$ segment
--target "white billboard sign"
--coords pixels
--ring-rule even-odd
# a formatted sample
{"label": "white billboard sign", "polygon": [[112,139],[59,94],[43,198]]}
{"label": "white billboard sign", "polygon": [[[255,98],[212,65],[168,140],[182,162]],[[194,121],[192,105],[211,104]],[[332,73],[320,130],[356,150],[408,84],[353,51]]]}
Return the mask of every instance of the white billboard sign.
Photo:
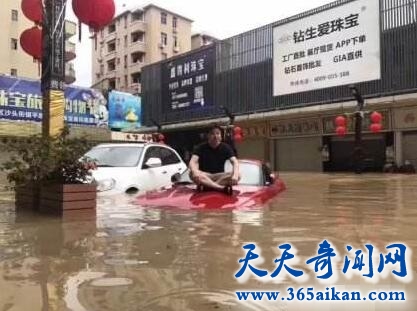
{"label": "white billboard sign", "polygon": [[276,96],[313,90],[380,79],[381,75],[380,62],[380,45],[379,0],[357,0],[298,20],[275,27],[273,32],[274,96]]}

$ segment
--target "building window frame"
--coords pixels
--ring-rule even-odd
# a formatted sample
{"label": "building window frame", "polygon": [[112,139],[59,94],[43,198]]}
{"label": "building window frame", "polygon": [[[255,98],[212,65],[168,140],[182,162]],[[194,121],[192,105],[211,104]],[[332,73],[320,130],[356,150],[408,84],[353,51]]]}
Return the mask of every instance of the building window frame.
{"label": "building window frame", "polygon": [[167,13],[165,12],[161,12],[161,24],[166,25],[167,23]]}
{"label": "building window frame", "polygon": [[18,21],[18,17],[19,13],[18,15],[18,10],[12,9],[11,12],[11,20],[14,21]]}
{"label": "building window frame", "polygon": [[166,33],[162,32],[161,33],[161,42],[160,42],[162,46],[167,46],[168,44],[168,35]]}
{"label": "building window frame", "polygon": [[10,48],[12,49],[10,50],[18,50],[18,40],[15,38],[11,38],[10,44],[11,44]]}

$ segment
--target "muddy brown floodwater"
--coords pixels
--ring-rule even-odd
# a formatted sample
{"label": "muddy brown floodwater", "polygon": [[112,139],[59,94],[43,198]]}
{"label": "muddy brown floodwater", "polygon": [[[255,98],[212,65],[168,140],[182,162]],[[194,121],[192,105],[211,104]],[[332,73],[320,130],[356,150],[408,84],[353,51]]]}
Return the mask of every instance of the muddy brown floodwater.
{"label": "muddy brown floodwater", "polygon": [[[372,244],[379,253],[387,254],[387,245],[397,242],[406,244],[408,253],[417,249],[417,176],[366,174],[362,175],[340,174],[286,173],[281,175],[289,188],[267,205],[249,210],[219,211],[190,211],[178,209],[146,209],[131,203],[131,198],[123,196],[100,198],[96,216],[86,215],[60,219],[25,213],[16,213],[10,193],[1,193],[0,206],[0,310],[75,310],[79,311],[118,310],[198,310],[393,310],[416,310],[416,283],[417,257],[412,253],[408,268],[409,283],[400,282],[390,273],[394,266],[387,263],[384,267],[390,272],[385,280],[376,270],[380,259],[375,257],[375,284],[367,282],[365,277],[358,275],[349,279],[341,272],[347,244],[365,251],[365,244]],[[313,287],[315,292],[333,287],[340,291],[359,291],[364,294],[370,291],[405,291],[406,301],[373,302],[369,301],[330,302],[282,300],[281,296],[275,301],[239,301],[236,296],[236,290],[280,291],[282,296],[289,297],[288,287],[293,287],[295,292],[301,288]],[[255,253],[260,253],[265,262],[255,265],[271,272],[278,266],[273,260],[280,256],[278,245],[290,243],[299,262],[290,266],[295,269],[302,269],[309,280],[299,284],[288,276],[284,267],[278,278],[257,278],[249,269],[244,273],[251,275],[245,284],[234,276],[241,266],[238,260],[246,255],[242,247],[248,243],[256,243]],[[326,239],[339,254],[333,264],[333,272],[340,277],[331,285],[321,284],[317,278],[322,272],[314,273],[314,264],[306,265],[305,260],[318,255],[318,245]],[[369,272],[367,264],[361,274]]]}

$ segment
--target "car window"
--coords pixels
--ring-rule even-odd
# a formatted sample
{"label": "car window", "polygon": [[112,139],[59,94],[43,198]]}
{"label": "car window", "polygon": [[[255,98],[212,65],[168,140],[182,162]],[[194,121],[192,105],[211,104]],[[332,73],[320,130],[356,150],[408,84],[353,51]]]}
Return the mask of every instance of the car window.
{"label": "car window", "polygon": [[101,146],[95,147],[85,154],[85,156],[90,158],[96,160],[99,167],[133,167],[137,166],[141,155],[143,151],[143,147],[133,146]]}
{"label": "car window", "polygon": [[[256,163],[244,162],[239,162],[239,165],[241,178],[239,182],[240,185],[248,185],[257,186],[264,185],[263,173],[261,167],[261,166]],[[232,170],[232,165],[230,161],[227,161],[225,165],[225,171],[227,172],[231,172]]]}
{"label": "car window", "polygon": [[167,148],[160,148],[161,159],[163,167],[165,165],[170,165],[180,163],[181,161],[178,157],[174,152]]}
{"label": "car window", "polygon": [[157,158],[161,159],[160,147],[150,147],[146,150],[142,166],[143,169],[149,168],[146,166],[146,162],[151,158]]}

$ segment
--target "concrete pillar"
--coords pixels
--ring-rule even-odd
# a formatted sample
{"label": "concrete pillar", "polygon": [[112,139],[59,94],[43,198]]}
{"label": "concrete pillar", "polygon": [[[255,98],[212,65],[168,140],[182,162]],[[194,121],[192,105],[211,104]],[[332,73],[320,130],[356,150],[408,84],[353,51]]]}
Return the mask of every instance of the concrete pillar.
{"label": "concrete pillar", "polygon": [[268,139],[269,147],[269,159],[271,166],[273,170],[277,170],[276,160],[275,155],[275,141],[272,139]]}
{"label": "concrete pillar", "polygon": [[394,141],[395,159],[395,163],[399,166],[403,164],[403,154],[402,141],[403,135],[401,131],[395,131],[394,134]]}

